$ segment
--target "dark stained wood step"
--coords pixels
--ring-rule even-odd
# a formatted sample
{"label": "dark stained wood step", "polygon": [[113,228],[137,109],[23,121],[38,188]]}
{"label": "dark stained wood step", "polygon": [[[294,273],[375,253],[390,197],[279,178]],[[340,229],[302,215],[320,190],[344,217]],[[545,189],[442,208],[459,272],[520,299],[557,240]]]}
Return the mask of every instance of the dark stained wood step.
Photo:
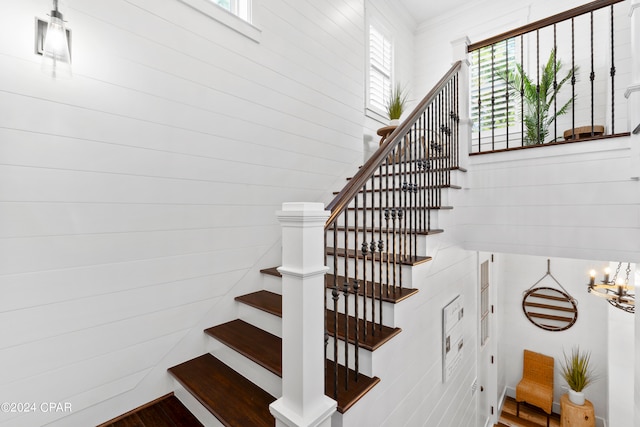
{"label": "dark stained wood step", "polygon": [[[358,345],[362,348],[369,351],[374,351],[397,335],[401,332],[401,328],[392,328],[387,326],[375,324],[368,321],[365,323],[363,319],[358,319],[359,335]],[[356,336],[355,332],[356,318],[352,316],[348,316],[348,342],[355,345],[355,341]],[[330,336],[334,336],[335,324],[335,312],[330,310],[326,310],[327,331]],[[338,328],[337,335],[340,340],[345,341],[345,325],[343,313],[338,313]]]}
{"label": "dark stained wood step", "polygon": [[[437,206],[420,206],[416,207],[416,206],[397,207],[398,209],[402,208],[405,211],[411,210],[412,211],[438,210],[450,210],[454,208],[451,206]],[[381,207],[377,206],[375,207],[366,207],[368,208],[359,207],[357,211],[378,211],[388,209],[387,207]],[[349,211],[354,211],[356,210],[353,206],[346,209]],[[390,210],[394,207],[389,207]]]}
{"label": "dark stained wood step", "polygon": [[[444,233],[444,229],[432,229],[430,230],[422,230],[418,231],[412,230],[407,230],[408,233],[419,235],[432,235]],[[387,231],[378,227],[374,227],[373,232],[378,235],[380,232],[384,233]],[[346,227],[342,226],[338,226],[337,229],[340,232],[344,232]],[[348,229],[349,232],[355,232],[355,226],[349,226]],[[371,232],[371,227],[369,226],[366,231],[369,235]],[[362,232],[362,229],[359,230]]]}
{"label": "dark stained wood step", "polygon": [[282,339],[239,319],[206,329],[205,333],[221,342],[258,364],[278,376],[282,376]]}
{"label": "dark stained wood step", "polygon": [[[461,189],[462,187],[457,185],[449,184],[439,184],[441,185],[422,186],[418,187],[418,191],[430,190],[431,189],[444,189],[448,188],[455,189]],[[394,191],[400,193],[403,191],[401,187],[401,183],[398,183],[398,187],[386,189],[386,188],[381,189],[377,188],[373,189],[368,188],[365,193],[373,193],[373,192],[377,193],[382,191],[386,191],[388,190],[392,192]],[[333,194],[336,195],[340,193],[340,191],[334,191]],[[364,190],[360,190],[358,194],[362,194]]]}
{"label": "dark stained wood step", "polygon": [[269,411],[269,405],[277,399],[229,367],[212,355],[208,353],[169,369],[170,373],[204,406],[226,426],[233,427],[242,426],[271,427],[275,426],[275,420]]}
{"label": "dark stained wood step", "polygon": [[[358,323],[359,331],[359,346],[364,349],[370,351],[374,351],[382,345],[401,332],[401,328],[393,328],[386,326],[376,325],[373,331],[374,325],[370,322],[366,322],[366,340],[365,337],[365,325],[364,320],[359,319]],[[267,291],[259,291],[247,295],[252,301],[252,306],[258,309],[263,310],[280,317],[282,316],[282,300],[280,295]],[[356,320],[354,316],[349,316],[348,340],[351,344],[355,344],[355,328]],[[326,314],[327,324],[327,329],[332,337],[333,335],[335,315],[333,311],[327,310]],[[344,326],[344,315],[339,312],[338,331],[338,339],[345,341]],[[272,341],[270,345],[281,345],[281,341],[274,340],[270,337],[260,338],[266,342]],[[235,298],[241,301],[245,296]],[[235,345],[229,345],[235,349]],[[211,328],[206,331],[215,329]],[[250,359],[255,361],[253,357]]]}
{"label": "dark stained wood step", "polygon": [[99,427],[204,427],[190,411],[171,393],[137,408],[98,426]]}
{"label": "dark stained wood step", "polygon": [[[398,303],[411,296],[417,293],[419,289],[403,288],[396,287],[395,292],[390,286],[390,290],[383,286],[382,291],[382,300],[389,303]],[[365,296],[365,288],[367,297],[371,298],[375,289],[375,298],[379,300],[380,294],[380,284],[377,282],[366,281],[366,288],[362,286],[362,283],[359,283],[358,295]],[[336,282],[343,287],[345,280],[344,276],[338,275],[334,282],[334,274],[325,274],[325,286],[329,289],[333,288]],[[353,289],[354,279],[350,277],[349,282],[350,292],[354,294]]]}
{"label": "dark stained wood step", "polygon": [[[374,258],[376,262],[388,262],[393,263],[395,258],[396,264],[415,266],[430,261],[432,257],[414,256],[404,258],[399,255],[391,255],[384,253],[376,252]],[[337,249],[337,252],[334,248],[326,248],[326,254],[330,256],[336,255],[339,257],[344,257],[345,255],[345,250],[341,248]],[[349,258],[354,258],[363,259],[363,255],[360,251],[356,251],[349,249],[346,254]],[[370,253],[366,258],[371,259]]]}
{"label": "dark stained wood step", "polygon": [[[281,295],[265,290],[255,292],[237,297],[234,300],[253,307],[279,317],[282,317],[282,299]],[[276,273],[280,274],[276,270]]]}
{"label": "dark stained wood step", "polygon": [[[359,373],[356,381],[355,371],[348,369],[348,378],[346,378],[344,366],[338,364],[337,395],[335,393],[334,380],[335,382],[335,363],[327,359],[325,367],[325,394],[337,401],[337,408],[338,412],[343,413],[349,409],[381,380],[377,377],[369,377]],[[348,386],[348,390],[345,390],[345,382]]]}
{"label": "dark stained wood step", "polygon": [[[382,297],[383,301],[391,303],[397,303],[413,295],[418,292],[418,289],[404,288],[398,288],[397,286],[395,292],[392,290],[388,292],[384,291]],[[360,284],[358,291],[359,295],[364,296],[365,290],[368,297],[372,297],[372,287],[375,287],[375,297],[379,299],[380,291],[380,284],[376,282],[367,281],[366,288]],[[270,275],[276,277],[281,277],[280,273],[277,271],[277,267],[274,267],[261,270],[262,274]],[[333,288],[334,284],[333,274],[325,274],[325,286],[328,288]],[[337,283],[344,283],[344,276],[337,276]],[[353,292],[353,283],[354,279],[350,278],[350,292]]]}
{"label": "dark stained wood step", "polygon": [[[277,375],[282,377],[282,342],[280,338],[240,320],[236,320],[222,325],[222,328],[216,327],[207,329],[206,332],[239,352]],[[338,393],[338,409],[342,412],[350,407],[376,384],[380,381],[377,377],[371,378],[360,373],[358,384],[349,380],[350,391]],[[332,366],[332,370],[325,370],[325,375],[333,375],[333,362],[329,362]],[[344,375],[344,367],[339,366],[339,371]],[[351,376],[355,377],[355,371],[349,370]],[[328,396],[333,397],[333,390],[330,395],[327,391]],[[332,379],[327,379],[330,383],[334,384]],[[344,382],[340,383],[344,388]]]}
{"label": "dark stained wood step", "polygon": [[[456,171],[456,170],[461,172],[466,173],[468,169],[461,167],[438,167],[438,165],[434,168],[430,169],[431,172],[442,172],[446,174],[447,172]],[[390,171],[388,175],[403,175],[405,172],[397,171]],[[410,174],[424,174],[424,171],[411,170],[406,173]],[[374,178],[378,178],[382,175],[378,172],[373,175]],[[387,172],[383,171],[382,176],[383,178],[387,176]],[[352,177],[345,178],[347,181],[352,179]]]}

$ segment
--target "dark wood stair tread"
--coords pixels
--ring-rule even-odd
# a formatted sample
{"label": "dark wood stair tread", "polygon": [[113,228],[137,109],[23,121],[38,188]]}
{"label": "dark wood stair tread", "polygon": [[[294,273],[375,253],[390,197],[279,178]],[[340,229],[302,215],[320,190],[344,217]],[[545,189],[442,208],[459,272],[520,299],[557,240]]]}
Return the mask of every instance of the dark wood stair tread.
{"label": "dark wood stair tread", "polygon": [[[365,328],[364,320],[359,319],[358,325],[359,329],[359,346],[365,350],[374,351],[382,345],[401,332],[401,328],[393,328],[386,326],[376,325],[373,331],[374,326],[371,322],[367,322],[367,329],[366,340],[364,335]],[[273,311],[274,315],[281,317],[282,309],[282,300],[280,295],[267,291],[259,291],[246,295],[251,297],[254,308],[263,309],[260,305],[260,301],[268,301],[269,311]],[[333,311],[327,309],[326,313],[327,323],[327,329],[330,335],[333,335],[335,315]],[[349,334],[348,341],[355,345],[355,317],[349,315]],[[344,326],[344,315],[339,312],[338,331],[338,338],[345,341]],[[275,340],[271,337],[267,336],[261,337],[259,341],[271,346],[281,345],[280,339]],[[243,328],[246,329],[246,323],[241,321],[233,321],[243,323],[237,323],[239,333]],[[234,323],[230,322],[223,325],[225,329],[234,327]],[[233,343],[229,346],[235,349],[242,345]],[[258,356],[246,356],[257,363],[261,363],[254,359]],[[241,353],[246,355],[247,349],[242,349]],[[245,296],[235,298],[243,300]],[[226,343],[227,339],[223,337],[222,341]],[[231,333],[223,333],[226,337]],[[211,328],[206,331],[213,330],[216,328]],[[282,375],[275,372],[278,375]]]}
{"label": "dark wood stair tread", "polygon": [[[377,377],[369,377],[359,373],[357,381],[355,371],[349,369],[348,381],[345,377],[345,369],[343,365],[338,365],[337,397],[334,393],[335,363],[327,359],[325,367],[325,394],[337,401],[337,408],[338,412],[343,413],[349,409],[381,380]],[[345,383],[348,383],[348,389],[345,391]]]}
{"label": "dark wood stair tread", "polygon": [[255,292],[237,297],[234,300],[253,307],[279,317],[282,317],[282,299],[281,295],[265,290]]}
{"label": "dark wood stair tread", "polygon": [[[444,189],[448,188],[455,189],[461,189],[462,187],[458,185],[450,184],[435,184],[433,185],[422,186],[418,187],[418,191],[421,191],[433,189]],[[401,183],[397,183],[398,187],[388,189],[386,188],[381,189],[377,188],[371,189],[369,188],[365,191],[368,193],[377,193],[388,190],[391,191],[402,192]],[[340,193],[340,191],[334,191],[333,194],[336,195]],[[362,194],[364,190],[360,190],[358,194]]]}
{"label": "dark wood stair tread", "polygon": [[[420,230],[416,230],[410,229],[412,230],[407,230],[409,233],[419,235],[429,235],[440,234],[445,231],[442,229]],[[373,231],[376,235],[380,233],[384,233],[387,231],[378,227],[373,227]],[[350,226],[346,229],[350,232],[355,232],[355,226]],[[338,226],[337,229],[340,232],[344,232],[346,227],[342,226]],[[366,231],[369,235],[371,232],[371,227],[369,226]],[[364,232],[361,228],[359,232]]]}
{"label": "dark wood stair tread", "polygon": [[100,425],[99,427],[204,427],[190,411],[171,393],[170,394],[147,403],[133,410]]}
{"label": "dark wood stair tread", "polygon": [[[282,342],[280,338],[240,320],[236,320],[208,329],[205,331],[211,335],[210,331],[214,331],[213,336],[248,357],[255,362],[281,377],[282,373]],[[338,393],[338,409],[342,412],[350,407],[375,385],[380,381],[377,377],[371,378],[360,373],[358,382],[349,382],[350,391]],[[328,396],[333,397],[333,362],[326,362],[331,365],[331,369],[325,369],[325,375],[327,376],[326,383],[331,385],[331,393],[325,392]],[[344,377],[344,367],[339,365],[339,372]],[[355,377],[355,371],[349,370],[350,376]],[[340,384],[344,387],[344,379]]]}
{"label": "dark wood stair tread", "polygon": [[[413,295],[418,292],[418,289],[396,287],[395,292],[392,290],[387,293],[383,291],[383,295],[382,297],[383,301],[391,303],[397,303]],[[375,297],[378,298],[380,293],[380,285],[376,281],[373,285],[371,281],[366,281],[366,288],[361,285],[358,290],[359,295],[364,296],[365,288],[366,290],[367,296],[372,297],[372,287],[375,286]],[[261,270],[262,274],[270,275],[276,277],[281,277],[281,274],[278,272],[277,267],[274,267]],[[325,274],[325,286],[328,288],[333,288],[333,274]],[[344,283],[344,276],[337,276],[338,283]],[[350,290],[353,294],[353,280],[355,279],[350,278]]]}
{"label": "dark wood stair tread", "polygon": [[[376,324],[366,321],[366,340],[365,337],[365,323],[363,319],[358,319],[359,335],[359,347],[369,351],[374,351],[397,335],[401,332],[401,328],[392,328],[387,326]],[[348,342],[355,345],[355,340],[356,336],[355,332],[356,318],[349,315],[348,336]],[[326,310],[327,330],[331,337],[335,328],[335,312],[331,310]],[[338,328],[337,335],[339,339],[345,341],[345,336],[344,313],[338,313]]]}
{"label": "dark wood stair tread", "polygon": [[[382,300],[393,304],[398,303],[418,292],[418,289],[404,288],[396,287],[395,290],[391,289],[387,290],[384,286],[382,289]],[[379,299],[381,289],[379,282],[366,281],[366,289],[360,281],[359,285],[358,294],[364,296],[366,290],[367,297],[372,297],[372,293],[375,289],[375,298]],[[325,274],[325,285],[328,289],[332,289],[334,286],[334,274]],[[340,275],[338,275],[335,281],[339,284],[339,287],[344,285],[345,277]],[[349,282],[350,292],[353,293],[353,287],[354,279],[350,277]]]}
{"label": "dark wood stair tread", "polygon": [[206,329],[205,333],[216,339],[253,361],[278,376],[282,376],[282,340],[278,337],[252,325],[239,319]]}
{"label": "dark wood stair tread", "polygon": [[[431,257],[415,256],[401,258],[400,255],[395,255],[396,264],[399,264],[413,266],[418,265],[431,260]],[[393,263],[394,259],[386,253],[375,252],[375,257],[376,263],[380,261]],[[336,252],[334,248],[329,247],[325,249],[327,255],[335,255],[339,257],[345,257],[345,250],[340,247]],[[346,254],[349,258],[356,258],[362,259],[363,257],[360,251],[356,251],[349,249]],[[370,259],[371,255],[366,256]]]}
{"label": "dark wood stair tread", "polygon": [[[454,208],[451,206],[433,205],[435,206],[403,206],[405,207],[398,206],[394,208],[405,210],[404,211],[412,210],[410,211],[440,210],[451,210]],[[388,209],[393,209],[393,206],[389,207],[383,207],[378,206],[374,207],[366,207],[368,208],[359,207],[357,210],[360,211],[378,211]],[[350,207],[346,209],[349,211],[355,211],[356,209],[354,207]]]}
{"label": "dark wood stair tread", "polygon": [[170,373],[204,406],[226,426],[275,426],[275,420],[269,411],[269,405],[277,399],[263,390],[210,354],[205,354],[169,369]]}

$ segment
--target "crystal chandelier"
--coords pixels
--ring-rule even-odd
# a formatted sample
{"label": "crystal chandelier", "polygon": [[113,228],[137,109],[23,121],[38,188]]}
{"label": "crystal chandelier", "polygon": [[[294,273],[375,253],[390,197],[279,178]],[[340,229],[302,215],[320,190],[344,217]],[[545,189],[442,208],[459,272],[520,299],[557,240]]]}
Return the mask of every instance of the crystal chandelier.
{"label": "crystal chandelier", "polygon": [[634,286],[629,285],[629,278],[631,270],[630,263],[627,264],[626,275],[624,278],[620,275],[620,270],[623,263],[619,262],[613,278],[610,281],[610,268],[604,269],[604,280],[600,283],[595,283],[596,270],[590,270],[590,281],[588,287],[588,292],[594,295],[604,298],[613,306],[630,313],[635,313],[635,293]]}

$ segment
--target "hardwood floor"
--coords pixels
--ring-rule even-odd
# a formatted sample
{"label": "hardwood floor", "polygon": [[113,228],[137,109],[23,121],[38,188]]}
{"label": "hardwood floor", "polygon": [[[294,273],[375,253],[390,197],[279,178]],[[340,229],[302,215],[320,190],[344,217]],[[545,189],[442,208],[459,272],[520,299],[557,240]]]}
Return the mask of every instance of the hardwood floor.
{"label": "hardwood floor", "polygon": [[[546,423],[547,419],[546,415],[542,410],[526,404],[520,404],[520,416],[516,418],[516,407],[517,405],[515,399],[507,397],[503,406],[502,412],[497,427],[546,427]],[[560,415],[553,413],[550,419],[549,427],[560,427]]]}

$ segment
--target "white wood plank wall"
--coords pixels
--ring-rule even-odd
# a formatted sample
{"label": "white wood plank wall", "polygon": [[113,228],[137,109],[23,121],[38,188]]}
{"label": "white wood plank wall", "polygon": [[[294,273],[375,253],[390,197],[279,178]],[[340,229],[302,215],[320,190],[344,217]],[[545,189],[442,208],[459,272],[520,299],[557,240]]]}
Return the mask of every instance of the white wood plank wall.
{"label": "white wood plank wall", "polygon": [[333,189],[327,185],[352,172],[361,160],[364,94],[364,9],[361,1],[254,0],[254,23],[262,32],[257,43],[176,0],[65,0],[59,6],[72,32],[73,78],[56,81],[39,72],[39,58],[33,52],[35,15],[45,19],[51,8],[50,0],[5,1],[0,19],[0,338],[0,402],[71,402],[73,413],[0,414],[0,426],[84,426],[97,424],[171,390],[167,366],[204,348],[201,323],[227,321],[236,285],[259,287],[259,262],[269,250],[276,253],[280,232],[274,213],[286,201],[317,201]]}

